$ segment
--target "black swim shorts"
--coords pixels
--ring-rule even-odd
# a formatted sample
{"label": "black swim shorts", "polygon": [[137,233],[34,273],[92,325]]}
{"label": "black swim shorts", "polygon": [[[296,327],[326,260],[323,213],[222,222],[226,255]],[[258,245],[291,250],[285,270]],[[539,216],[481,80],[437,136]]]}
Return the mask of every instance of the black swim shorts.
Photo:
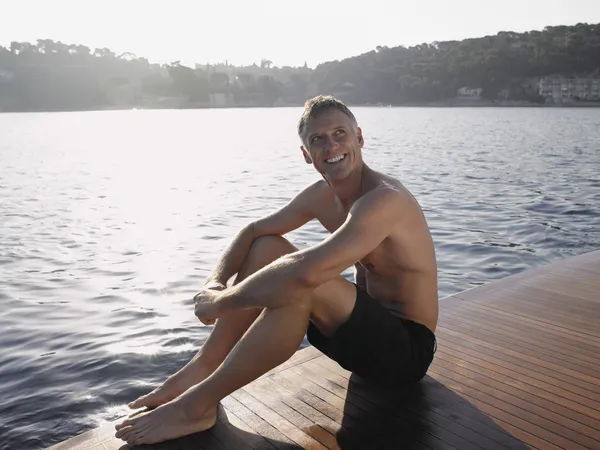
{"label": "black swim shorts", "polygon": [[348,320],[330,337],[323,335],[311,321],[307,331],[308,342],[346,369],[364,379],[383,386],[394,387],[418,381],[424,377],[432,361],[437,348],[435,335],[425,326],[412,321],[396,317],[363,289],[355,285],[357,290],[356,304]]}

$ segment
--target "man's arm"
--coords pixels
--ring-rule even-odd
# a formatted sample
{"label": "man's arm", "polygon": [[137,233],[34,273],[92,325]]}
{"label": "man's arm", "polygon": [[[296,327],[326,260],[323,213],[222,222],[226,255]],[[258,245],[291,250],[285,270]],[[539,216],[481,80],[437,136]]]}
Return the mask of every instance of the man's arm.
{"label": "man's arm", "polygon": [[208,285],[212,283],[224,286],[231,277],[238,273],[249,251],[254,240],[261,236],[268,235],[283,235],[300,227],[314,218],[313,207],[318,188],[317,182],[301,191],[298,195],[282,208],[274,213],[260,219],[247,225],[235,236],[233,240],[225,250],[217,263],[213,272],[207,279],[205,284]]}
{"label": "man's arm", "polygon": [[358,261],[373,250],[390,234],[402,211],[400,196],[396,191],[385,188],[372,191],[356,202],[344,224],[323,242],[307,249],[284,256],[251,275],[242,282],[219,295],[218,307],[222,312],[239,308],[278,307],[309,295],[314,289],[333,278]]}

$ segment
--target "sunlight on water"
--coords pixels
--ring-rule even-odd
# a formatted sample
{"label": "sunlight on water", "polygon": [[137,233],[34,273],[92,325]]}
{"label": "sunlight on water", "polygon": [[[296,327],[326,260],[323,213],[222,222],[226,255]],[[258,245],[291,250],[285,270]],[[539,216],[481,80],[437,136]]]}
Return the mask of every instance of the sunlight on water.
{"label": "sunlight on water", "polygon": [[[154,326],[163,330],[170,330],[175,328],[181,326],[184,321],[190,319],[190,308],[187,307],[178,311],[173,312],[169,314],[159,318],[153,321],[153,326]],[[177,335],[171,334],[166,335],[173,338],[177,337]]]}
{"label": "sunlight on water", "polygon": [[118,418],[127,416],[133,412],[125,403],[121,405],[114,405],[107,407],[100,411],[96,414],[92,414],[88,416],[89,421],[94,424],[93,427],[99,427],[104,425]]}
{"label": "sunlight on water", "polygon": [[[162,354],[167,354],[188,353],[198,349],[193,343],[186,343],[178,345],[168,345],[150,344],[141,339],[131,339],[127,342],[114,343],[106,346],[105,349],[109,354],[119,354],[117,355],[133,354],[151,356]],[[179,338],[179,336],[168,333],[163,337],[168,341],[172,341]],[[182,322],[177,321],[179,325]]]}
{"label": "sunlight on water", "polygon": [[[193,298],[233,235],[249,222],[280,207],[319,175],[302,160],[295,128],[301,109],[281,109],[107,112],[0,115],[0,307],[0,347],[0,448],[36,449],[34,442],[55,443],[131,412],[125,405],[185,365],[205,341],[211,329],[201,324],[193,313]],[[433,234],[439,266],[439,291],[441,297],[558,259],[600,247],[597,223],[600,206],[600,109],[511,109],[355,108],[366,139],[365,160],[373,167],[400,178],[421,203]],[[286,236],[300,248],[316,244],[326,236],[321,226],[314,221]]]}
{"label": "sunlight on water", "polygon": [[161,351],[162,346],[149,344],[140,343],[134,346],[134,343],[116,343],[106,347],[106,351],[109,353],[117,354],[121,355],[125,354],[129,354],[148,355],[146,356],[154,355]]}

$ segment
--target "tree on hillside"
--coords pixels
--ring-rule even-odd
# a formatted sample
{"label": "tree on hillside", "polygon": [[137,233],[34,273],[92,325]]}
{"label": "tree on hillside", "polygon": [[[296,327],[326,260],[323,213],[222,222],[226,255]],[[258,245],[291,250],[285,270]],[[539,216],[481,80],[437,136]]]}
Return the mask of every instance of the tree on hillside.
{"label": "tree on hillside", "polygon": [[208,99],[209,89],[209,81],[204,71],[200,70],[193,71],[195,70],[175,62],[168,67],[169,74],[172,80],[174,91],[179,94],[187,97],[193,101],[204,101]]}
{"label": "tree on hillside", "polygon": [[404,104],[442,101],[455,97],[460,87],[482,88],[484,97],[493,100],[498,98],[539,100],[529,81],[548,75],[577,76],[600,76],[600,24],[580,24],[573,26],[555,26],[523,33],[503,31],[493,35],[459,41],[423,43],[412,47],[396,47],[378,46],[372,51],[339,61],[325,62],[312,70],[307,67],[276,67],[267,59],[247,67],[235,67],[228,63],[211,65],[196,70],[177,62],[160,66],[130,53],[116,54],[108,48],[91,49],[83,45],[63,43],[49,39],[40,39],[33,43],[13,41],[8,48],[0,47],[0,110],[29,110],[107,108],[126,105],[135,106],[144,98],[145,106],[158,105],[160,96],[178,96],[197,102],[205,101],[210,93],[231,93],[238,105],[271,105],[279,98],[297,104],[303,104],[309,92],[331,93],[352,104]]}

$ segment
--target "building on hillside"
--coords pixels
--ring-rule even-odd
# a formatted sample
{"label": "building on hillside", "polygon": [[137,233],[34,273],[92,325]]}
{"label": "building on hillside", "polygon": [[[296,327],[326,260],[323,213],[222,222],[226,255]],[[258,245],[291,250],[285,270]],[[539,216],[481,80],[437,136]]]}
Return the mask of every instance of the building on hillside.
{"label": "building on hillside", "polygon": [[457,92],[457,98],[463,98],[478,99],[482,97],[483,89],[479,88],[461,87]]}
{"label": "building on hillside", "polygon": [[600,101],[600,78],[570,78],[554,76],[552,77],[544,77],[539,80],[539,95],[545,98],[547,103],[561,103],[577,101]]}
{"label": "building on hillside", "polygon": [[560,47],[566,47],[568,43],[568,37],[565,35],[561,35],[563,36],[557,36],[553,37],[553,42]]}

